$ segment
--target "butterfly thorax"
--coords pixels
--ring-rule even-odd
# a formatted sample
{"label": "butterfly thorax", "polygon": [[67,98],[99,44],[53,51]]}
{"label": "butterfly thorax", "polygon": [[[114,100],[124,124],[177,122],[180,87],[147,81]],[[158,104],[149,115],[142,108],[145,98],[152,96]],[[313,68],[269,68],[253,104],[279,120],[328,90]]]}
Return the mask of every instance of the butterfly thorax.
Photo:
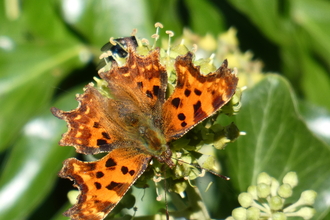
{"label": "butterfly thorax", "polygon": [[171,159],[172,155],[172,153],[168,145],[164,136],[160,130],[156,128],[142,126],[138,128],[141,136],[145,141],[145,149],[147,149],[148,153],[159,160],[162,163],[166,163],[170,168],[174,167],[174,164]]}
{"label": "butterfly thorax", "polygon": [[[125,126],[130,129],[125,131],[136,141],[135,143],[138,145],[133,147],[138,147],[142,151],[149,155],[151,155],[159,160],[160,162],[165,163],[172,167],[174,166],[171,159],[172,154],[167,143],[164,133],[161,129],[159,123],[155,123],[154,118],[150,115],[143,113],[145,112],[131,111],[124,111],[119,106],[119,114],[125,124],[131,126]],[[135,107],[134,104],[130,106],[130,109],[136,109],[136,105]]]}

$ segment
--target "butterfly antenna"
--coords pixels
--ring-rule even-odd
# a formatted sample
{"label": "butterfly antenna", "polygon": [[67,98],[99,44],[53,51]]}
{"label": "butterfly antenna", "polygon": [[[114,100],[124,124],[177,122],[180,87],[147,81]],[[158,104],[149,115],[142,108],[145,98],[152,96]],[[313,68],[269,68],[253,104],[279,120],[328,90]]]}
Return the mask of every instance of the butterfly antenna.
{"label": "butterfly antenna", "polygon": [[159,38],[159,32],[160,28],[163,28],[163,26],[160,22],[156,22],[158,23],[155,23],[156,33],[151,36],[151,38],[152,38],[156,39],[154,41],[154,43],[152,47],[153,50],[156,46],[156,43]]}
{"label": "butterfly antenna", "polygon": [[176,158],[171,158],[178,161],[179,162],[184,163],[188,165],[192,166],[210,173],[225,180],[230,180],[230,178],[226,176],[216,173],[216,172],[206,168],[204,168],[196,164],[192,164],[181,160]]}

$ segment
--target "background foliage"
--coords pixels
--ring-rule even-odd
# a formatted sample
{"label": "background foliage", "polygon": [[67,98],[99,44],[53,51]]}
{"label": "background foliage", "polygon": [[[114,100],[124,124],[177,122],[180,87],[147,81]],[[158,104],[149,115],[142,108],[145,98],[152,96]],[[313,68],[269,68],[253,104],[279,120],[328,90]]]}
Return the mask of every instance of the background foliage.
{"label": "background foliage", "polygon": [[[281,1],[233,0],[220,1],[174,0],[163,1],[131,0],[105,0],[93,1],[73,0],[23,1],[13,0],[0,3],[0,186],[0,219],[66,219],[60,214],[69,206],[65,195],[71,187],[71,182],[67,180],[60,180],[57,175],[63,160],[75,154],[71,147],[59,147],[57,143],[62,133],[66,130],[65,123],[52,116],[49,110],[52,105],[69,111],[77,106],[74,96],[96,75],[95,61],[100,53],[99,49],[111,36],[118,37],[129,35],[134,27],[138,29],[138,36],[147,37],[154,33],[153,24],[158,21],[163,23],[166,30],[173,30],[179,37],[185,26],[200,35],[211,34],[215,36],[233,26],[237,28],[241,51],[252,50],[256,58],[263,61],[265,71],[279,72],[279,75],[269,75],[255,86],[248,89],[243,96],[243,106],[239,114],[228,120],[234,120],[237,126],[248,134],[228,146],[219,156],[224,169],[223,174],[232,177],[230,182],[217,179],[212,179],[215,183],[208,192],[202,195],[212,218],[226,218],[237,205],[237,195],[255,181],[256,175],[264,170],[279,180],[287,171],[296,171],[300,180],[294,198],[298,199],[300,191],[311,188],[319,193],[315,206],[317,213],[314,219],[329,219],[330,193],[330,113],[330,78],[329,74],[330,64],[330,28],[330,1],[296,0]],[[207,181],[212,177],[206,176]]]}

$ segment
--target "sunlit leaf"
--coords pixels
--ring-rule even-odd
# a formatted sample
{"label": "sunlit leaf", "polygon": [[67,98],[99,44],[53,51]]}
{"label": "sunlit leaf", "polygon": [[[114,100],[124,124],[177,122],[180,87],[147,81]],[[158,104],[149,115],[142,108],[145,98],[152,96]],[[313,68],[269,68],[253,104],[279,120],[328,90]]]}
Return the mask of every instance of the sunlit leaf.
{"label": "sunlit leaf", "polygon": [[201,35],[204,35],[210,33],[216,35],[222,31],[225,31],[224,23],[223,19],[220,14],[215,7],[214,7],[207,1],[192,1],[186,0],[186,4],[189,10],[190,25],[191,29],[195,32]]}
{"label": "sunlit leaf", "polygon": [[[57,174],[61,168],[63,160],[74,154],[74,149],[70,147],[62,147],[58,146],[58,142],[61,135],[66,129],[65,123],[52,115],[48,106],[38,117],[33,118],[23,126],[23,135],[16,141],[4,163],[5,167],[0,177],[0,201],[6,201],[0,207],[0,219],[19,219],[26,218],[46,197],[54,185],[57,179]],[[53,105],[67,108],[73,106],[74,96],[77,90],[68,93],[58,102]]]}
{"label": "sunlit leaf", "polygon": [[75,0],[77,1],[60,1],[59,4],[61,15],[66,23],[84,40],[91,44],[96,45],[98,49],[108,41],[110,37],[118,37],[129,36],[134,28],[137,28],[140,36],[148,36],[152,33],[153,25],[147,12],[147,2],[142,0],[132,0],[120,1],[116,0],[112,1],[105,0],[93,1]]}
{"label": "sunlit leaf", "polygon": [[330,187],[330,172],[328,168],[330,165],[330,147],[313,135],[297,112],[296,99],[287,81],[278,76],[270,75],[253,88],[250,89],[243,93],[242,108],[236,118],[235,122],[241,130],[246,132],[247,136],[242,136],[231,146],[227,147],[225,151],[226,159],[226,169],[231,178],[231,182],[236,190],[241,192],[246,191],[248,186],[256,183],[256,178],[259,173],[266,172],[278,179],[281,180],[286,173],[290,171],[294,171],[298,173],[299,183],[295,189],[293,198],[297,200],[303,190],[311,189],[315,190],[318,194],[315,206],[317,213],[315,219],[321,219],[321,216],[328,213],[330,206],[325,203]]}
{"label": "sunlit leaf", "polygon": [[5,57],[0,57],[0,59],[4,64],[2,67],[2,74],[0,80],[0,100],[1,104],[0,113],[0,140],[0,151],[7,147],[10,142],[17,138],[18,133],[23,125],[32,117],[36,116],[45,106],[49,106],[49,102],[54,89],[59,81],[67,74],[69,69],[82,64],[78,59],[79,55],[85,48],[76,44],[68,47],[68,45],[49,46],[39,47],[31,45],[23,45],[12,52],[7,52]]}

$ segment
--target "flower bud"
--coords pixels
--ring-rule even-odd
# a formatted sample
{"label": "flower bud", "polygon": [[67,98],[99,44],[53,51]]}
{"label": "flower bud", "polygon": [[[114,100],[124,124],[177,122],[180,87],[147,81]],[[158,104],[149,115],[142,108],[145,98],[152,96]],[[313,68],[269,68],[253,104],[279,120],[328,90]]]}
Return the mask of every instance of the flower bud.
{"label": "flower bud", "polygon": [[179,194],[185,191],[187,187],[188,186],[187,181],[179,181],[177,182],[172,186],[172,190],[178,194]]}
{"label": "flower bud", "polygon": [[297,215],[295,216],[299,216],[306,220],[307,220],[311,219],[314,215],[316,211],[315,210],[315,209],[308,207],[304,207],[302,208],[296,212]]}
{"label": "flower bud", "polygon": [[284,176],[283,181],[283,183],[287,183],[288,184],[293,188],[298,184],[298,178],[296,172],[289,172]]}
{"label": "flower bud", "polygon": [[73,204],[75,204],[77,202],[77,198],[80,193],[78,190],[70,190],[67,195],[68,198],[70,203]]}
{"label": "flower bud", "polygon": [[247,209],[247,219],[250,220],[258,220],[260,216],[260,210],[258,208],[254,207],[251,207]]}
{"label": "flower bud", "polygon": [[279,187],[278,191],[278,195],[282,197],[283,198],[287,198],[292,196],[292,189],[291,185],[290,185],[286,183],[284,184],[283,184]]}
{"label": "flower bud", "polygon": [[299,200],[303,200],[301,201],[306,205],[313,205],[315,201],[315,199],[317,195],[317,193],[313,190],[307,190],[303,192],[302,192],[301,196]]}
{"label": "flower bud", "polygon": [[286,215],[282,212],[277,212],[272,215],[272,220],[286,220],[287,219]]}
{"label": "flower bud", "polygon": [[247,210],[245,208],[239,207],[240,208],[235,208],[232,212],[232,216],[233,216],[235,220],[246,220],[247,218]]}
{"label": "flower bud", "polygon": [[254,185],[252,185],[248,187],[247,192],[252,195],[253,199],[257,200],[258,198],[257,191],[257,187]]}
{"label": "flower bud", "polygon": [[198,60],[197,60],[193,63],[197,66],[200,66],[200,71],[205,74],[207,74],[216,70],[216,68],[213,63],[213,57],[214,55],[209,58],[202,58]]}
{"label": "flower bud", "polygon": [[266,183],[261,183],[257,185],[257,193],[258,197],[262,198],[266,198],[270,193],[270,186],[265,184]]}
{"label": "flower bud", "polygon": [[283,201],[281,197],[279,196],[274,196],[270,199],[269,203],[271,210],[277,210],[275,211],[282,209],[283,205]]}
{"label": "flower bud", "polygon": [[252,195],[249,193],[247,193],[243,192],[245,193],[240,193],[238,197],[238,200],[241,206],[245,208],[246,208],[250,207],[253,201]]}
{"label": "flower bud", "polygon": [[267,185],[270,185],[271,183],[271,177],[265,172],[263,172],[259,174],[257,178],[257,184],[263,183]]}

